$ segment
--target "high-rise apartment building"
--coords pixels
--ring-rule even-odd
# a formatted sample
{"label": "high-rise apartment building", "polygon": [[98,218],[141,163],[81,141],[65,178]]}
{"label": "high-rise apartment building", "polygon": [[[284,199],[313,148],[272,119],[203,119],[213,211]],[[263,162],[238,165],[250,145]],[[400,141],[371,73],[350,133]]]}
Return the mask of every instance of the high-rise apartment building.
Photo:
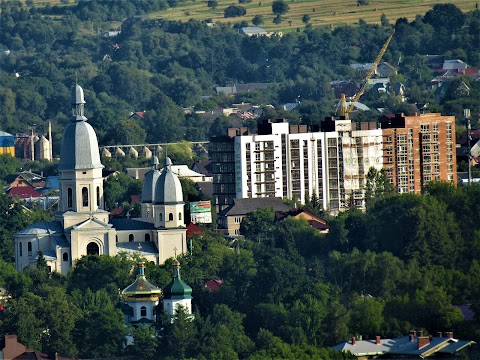
{"label": "high-rise apartment building", "polygon": [[[232,198],[282,197],[298,200],[303,203],[313,195],[318,197],[324,208],[332,212],[336,212],[349,206],[353,201],[357,207],[363,207],[365,177],[370,167],[382,168],[382,135],[380,129],[373,129],[353,130],[351,120],[340,120],[326,119],[323,131],[307,131],[306,125],[290,125],[282,120],[274,122],[267,121],[258,125],[258,134],[249,134],[241,129],[237,134],[231,129],[228,137],[213,138],[210,147],[210,157],[215,164],[213,168],[214,178],[214,194],[219,210],[225,208],[225,204]],[[231,163],[225,163],[233,149],[234,175],[231,170]],[[235,194],[231,192],[233,185],[230,179],[234,179]]]}
{"label": "high-rise apartment building", "polygon": [[428,182],[434,180],[456,182],[455,133],[455,116],[443,116],[437,113],[409,116],[401,114],[383,116],[380,120],[383,137],[383,166],[389,179],[399,193],[410,192],[419,193]]}

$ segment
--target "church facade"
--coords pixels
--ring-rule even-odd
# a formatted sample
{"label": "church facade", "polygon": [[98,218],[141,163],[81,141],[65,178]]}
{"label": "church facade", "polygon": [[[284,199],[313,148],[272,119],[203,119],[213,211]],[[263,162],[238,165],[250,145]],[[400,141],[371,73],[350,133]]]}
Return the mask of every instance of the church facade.
{"label": "church facade", "polygon": [[72,93],[73,114],[70,122],[63,131],[59,171],[60,195],[58,211],[54,221],[36,223],[15,234],[15,257],[17,271],[35,265],[41,251],[51,270],[65,274],[71,269],[77,259],[90,254],[114,256],[121,252],[132,254],[141,250],[139,255],[156,264],[161,264],[167,259],[175,256],[175,252],[182,253],[187,252],[186,229],[184,222],[184,205],[181,184],[178,178],[171,170],[172,162],[166,157],[163,169],[158,170],[158,159],[154,158],[151,170],[147,173],[142,190],[141,219],[118,218],[110,218],[104,207],[102,168],[97,138],[94,130],[84,115],[85,103],[83,89],[77,84]]}

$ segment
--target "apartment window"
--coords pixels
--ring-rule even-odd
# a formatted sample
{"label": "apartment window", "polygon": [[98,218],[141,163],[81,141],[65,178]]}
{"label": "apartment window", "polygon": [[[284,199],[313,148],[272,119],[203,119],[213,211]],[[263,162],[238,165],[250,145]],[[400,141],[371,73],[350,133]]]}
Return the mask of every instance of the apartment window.
{"label": "apartment window", "polygon": [[421,131],[424,132],[428,132],[429,130],[429,124],[421,124]]}
{"label": "apartment window", "polygon": [[261,143],[257,142],[255,144],[255,150],[258,151],[260,150],[260,144]]}
{"label": "apartment window", "polygon": [[453,144],[451,143],[447,143],[447,151],[451,152],[452,150],[453,152]]}
{"label": "apartment window", "polygon": [[433,136],[433,140],[434,142],[438,142],[438,133],[434,133]]}
{"label": "apartment window", "polygon": [[256,174],[256,181],[259,182],[261,181],[261,174]]}
{"label": "apartment window", "polygon": [[423,145],[422,147],[423,153],[429,153],[430,151],[430,145]]}
{"label": "apartment window", "polygon": [[438,123],[433,123],[433,131],[438,131]]}
{"label": "apartment window", "polygon": [[440,171],[440,167],[439,164],[434,164],[434,172],[437,173]]}
{"label": "apartment window", "polygon": [[260,153],[255,153],[255,159],[256,161],[260,161]]}
{"label": "apartment window", "polygon": [[448,162],[452,162],[453,160],[453,154],[449,153],[447,155],[447,160]]}
{"label": "apartment window", "polygon": [[453,164],[448,164],[447,167],[447,171],[449,172],[453,172]]}
{"label": "apartment window", "polygon": [[246,143],[246,150],[250,150],[250,143]]}

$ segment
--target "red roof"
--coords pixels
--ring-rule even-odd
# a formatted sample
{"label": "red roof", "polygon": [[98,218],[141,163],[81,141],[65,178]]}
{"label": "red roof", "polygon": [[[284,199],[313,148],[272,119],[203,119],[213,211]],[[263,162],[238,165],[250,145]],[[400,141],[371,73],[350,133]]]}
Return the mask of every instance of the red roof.
{"label": "red roof", "polygon": [[123,207],[119,207],[115,209],[111,212],[112,217],[113,216],[119,216],[123,214]]}
{"label": "red roof", "polygon": [[21,199],[36,198],[38,198],[42,196],[42,194],[34,189],[33,189],[29,187],[13,187],[8,190],[7,189],[7,193],[11,198],[17,197]]}
{"label": "red roof", "polygon": [[204,230],[197,225],[191,222],[187,226],[187,231],[186,233],[188,238],[195,235],[204,235]]}
{"label": "red roof", "polygon": [[217,291],[219,286],[223,284],[223,280],[219,280],[213,279],[211,280],[209,280],[205,285],[206,288],[212,293],[216,292]]}
{"label": "red roof", "polygon": [[131,204],[140,203],[141,199],[140,195],[131,195]]}

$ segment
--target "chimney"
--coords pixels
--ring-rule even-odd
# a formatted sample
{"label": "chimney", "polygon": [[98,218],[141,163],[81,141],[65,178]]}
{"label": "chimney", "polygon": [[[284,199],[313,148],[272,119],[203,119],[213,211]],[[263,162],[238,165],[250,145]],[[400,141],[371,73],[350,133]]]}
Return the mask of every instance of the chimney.
{"label": "chimney", "polygon": [[381,337],[380,336],[376,336],[376,345],[380,345],[381,342],[380,341]]}
{"label": "chimney", "polygon": [[419,336],[417,339],[417,348],[420,349],[429,344],[430,342],[430,338],[427,336]]}
{"label": "chimney", "polygon": [[356,336],[352,337],[352,345],[355,345],[356,343],[356,337],[354,337]]}
{"label": "chimney", "polygon": [[438,332],[437,333],[437,337],[442,338],[442,332],[440,331]]}
{"label": "chimney", "polygon": [[453,339],[453,332],[447,332],[447,336],[449,339]]}
{"label": "chimney", "polygon": [[423,337],[423,330],[420,330],[419,333],[419,337]]}
{"label": "chimney", "polygon": [[55,360],[58,360],[59,359],[58,352],[55,352]]}

